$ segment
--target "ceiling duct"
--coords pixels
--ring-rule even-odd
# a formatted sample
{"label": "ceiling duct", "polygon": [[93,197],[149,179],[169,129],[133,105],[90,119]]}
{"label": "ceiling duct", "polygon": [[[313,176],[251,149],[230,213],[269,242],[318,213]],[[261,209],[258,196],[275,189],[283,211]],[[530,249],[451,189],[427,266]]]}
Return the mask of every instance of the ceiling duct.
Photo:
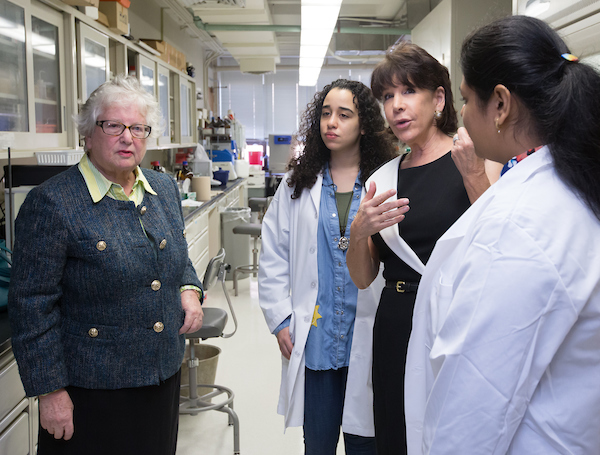
{"label": "ceiling duct", "polygon": [[206,6],[212,8],[225,8],[232,7],[245,8],[246,4],[246,0],[179,0],[184,6],[189,7],[201,8]]}
{"label": "ceiling duct", "polygon": [[382,35],[342,34],[334,34],[334,54],[340,56],[364,56],[384,54],[389,47],[394,44],[398,37],[394,35]]}
{"label": "ceiling duct", "polygon": [[239,60],[240,67],[239,68],[242,73],[259,74],[272,73],[276,73],[276,64],[274,58],[245,58]]}

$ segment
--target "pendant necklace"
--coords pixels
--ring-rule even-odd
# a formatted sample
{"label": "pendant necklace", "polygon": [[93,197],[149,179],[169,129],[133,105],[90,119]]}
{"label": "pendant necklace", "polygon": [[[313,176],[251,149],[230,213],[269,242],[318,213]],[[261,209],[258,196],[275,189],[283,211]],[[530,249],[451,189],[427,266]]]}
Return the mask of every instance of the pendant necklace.
{"label": "pendant necklace", "polygon": [[[342,226],[340,223],[340,238],[338,243],[338,247],[341,251],[345,251],[348,249],[349,245],[349,237],[345,237],[346,226]],[[347,214],[349,217],[349,213],[352,201],[354,195],[353,192],[350,198],[349,197],[349,202],[347,208]],[[346,220],[346,225],[347,223],[347,218]]]}

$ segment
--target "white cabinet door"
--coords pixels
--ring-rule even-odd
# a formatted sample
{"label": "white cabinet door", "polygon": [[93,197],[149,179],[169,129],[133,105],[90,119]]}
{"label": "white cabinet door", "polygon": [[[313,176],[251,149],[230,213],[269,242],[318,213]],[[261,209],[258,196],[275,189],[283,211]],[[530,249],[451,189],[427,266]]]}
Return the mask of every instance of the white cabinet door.
{"label": "white cabinet door", "polygon": [[65,126],[66,104],[64,77],[64,56],[63,16],[54,10],[38,2],[31,2],[24,0],[0,0],[0,81],[0,131],[14,133],[14,149],[25,149],[63,147],[67,145],[67,135]]}
{"label": "white cabinet door", "polygon": [[[137,59],[136,66],[138,70],[137,72],[137,76],[143,88],[150,94],[156,98],[157,79],[156,62],[147,57],[137,53]],[[156,147],[158,143],[157,138],[151,137],[145,140],[147,148],[151,148]]]}
{"label": "white cabinet door", "polygon": [[159,145],[167,145],[171,143],[172,120],[171,111],[171,103],[172,95],[170,89],[170,73],[169,69],[159,64],[158,65],[157,93],[163,122],[164,130],[158,141]]}
{"label": "white cabinet door", "polygon": [[96,30],[81,22],[77,22],[78,34],[78,63],[79,99],[82,104],[86,101],[94,90],[109,79],[109,40],[108,36]]}
{"label": "white cabinet door", "polygon": [[188,144],[193,142],[193,133],[192,114],[191,83],[183,78],[180,78],[179,90],[180,108],[180,144]]}

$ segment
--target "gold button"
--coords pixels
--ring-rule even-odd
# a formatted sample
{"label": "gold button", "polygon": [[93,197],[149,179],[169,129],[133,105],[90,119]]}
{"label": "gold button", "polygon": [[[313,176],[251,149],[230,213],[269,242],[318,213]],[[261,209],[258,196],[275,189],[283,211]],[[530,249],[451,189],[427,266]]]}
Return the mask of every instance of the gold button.
{"label": "gold button", "polygon": [[154,280],[151,284],[151,289],[155,291],[158,291],[161,287],[161,282],[158,280]]}
{"label": "gold button", "polygon": [[97,328],[90,328],[88,332],[89,336],[93,338],[97,337],[98,336],[98,332]]}
{"label": "gold button", "polygon": [[183,236],[185,239],[186,235],[186,231],[184,228],[183,232]]}
{"label": "gold button", "polygon": [[106,242],[102,241],[99,241],[96,246],[96,248],[100,251],[104,251],[106,248],[107,247]]}
{"label": "gold button", "polygon": [[153,327],[154,331],[157,333],[159,333],[163,331],[164,329],[164,324],[161,322],[156,322]]}
{"label": "gold button", "polygon": [[159,247],[161,250],[165,248],[167,243],[167,241],[168,240],[164,239],[160,242]]}
{"label": "gold button", "polygon": [[144,215],[145,214],[147,210],[146,206],[142,206],[140,210],[141,215]]}

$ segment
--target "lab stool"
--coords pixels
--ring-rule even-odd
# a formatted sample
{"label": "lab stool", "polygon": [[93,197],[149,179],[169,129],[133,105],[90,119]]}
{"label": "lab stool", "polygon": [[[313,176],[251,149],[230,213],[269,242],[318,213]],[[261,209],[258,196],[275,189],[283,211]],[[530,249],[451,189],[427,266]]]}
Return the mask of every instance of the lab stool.
{"label": "lab stool", "polygon": [[250,198],[248,202],[252,213],[257,215],[258,223],[243,223],[236,226],[232,230],[234,234],[249,235],[253,238],[253,247],[252,251],[253,255],[253,260],[252,264],[248,265],[237,266],[233,273],[233,279],[235,295],[237,297],[239,293],[238,288],[238,274],[251,274],[256,277],[259,269],[258,258],[259,249],[258,248],[258,242],[261,235],[262,219],[270,201],[268,198]]}
{"label": "lab stool", "polygon": [[[195,353],[195,346],[201,340],[218,337],[227,338],[232,336],[237,330],[237,320],[225,284],[226,271],[230,266],[224,263],[225,251],[222,247],[218,254],[208,263],[203,282],[204,290],[209,290],[217,281],[221,282],[234,323],[234,331],[226,335],[224,331],[228,318],[227,312],[219,308],[203,307],[203,325],[198,331],[186,334],[186,338],[189,342],[190,348],[190,357],[187,363],[189,368],[189,384],[180,385],[182,389],[189,388],[189,396],[180,396],[179,413],[196,415],[200,412],[212,410],[228,413],[228,424],[233,426],[234,448],[234,455],[240,454],[239,418],[233,409],[234,392],[230,389],[223,386],[212,384],[197,384],[197,376],[196,372],[200,362]],[[212,391],[202,396],[198,396],[198,387],[213,389]],[[223,395],[227,396],[220,398],[218,403],[213,403],[212,399]]]}

